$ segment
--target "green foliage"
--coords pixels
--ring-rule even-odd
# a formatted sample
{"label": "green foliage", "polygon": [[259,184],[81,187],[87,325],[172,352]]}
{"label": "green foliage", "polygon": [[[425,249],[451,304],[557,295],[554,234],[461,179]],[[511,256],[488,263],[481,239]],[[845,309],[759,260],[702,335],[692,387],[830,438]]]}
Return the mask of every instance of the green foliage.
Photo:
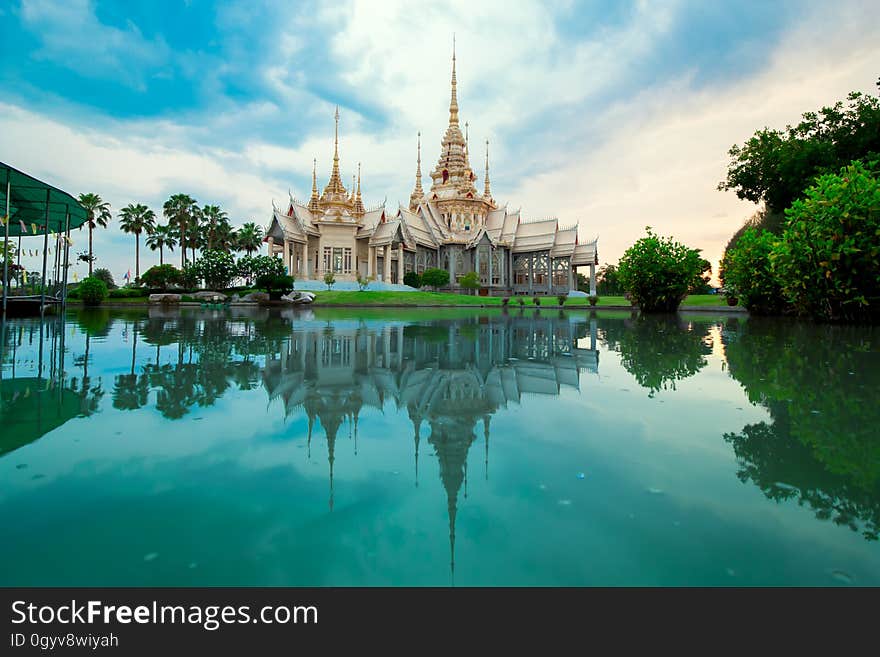
{"label": "green foliage", "polygon": [[461,277],[459,280],[459,285],[464,288],[470,290],[477,290],[480,286],[479,275],[475,272],[469,272]]}
{"label": "green foliage", "polygon": [[733,146],[729,152],[730,160],[726,179],[719,184],[719,190],[734,190],[739,198],[766,204],[771,212],[780,213],[791,206],[821,174],[837,171],[854,160],[869,162],[880,157],[880,97],[854,92],[848,95],[846,107],[842,101],[815,112],[804,113],[802,122],[795,126],[788,126],[783,130],[760,129],[743,146]]}
{"label": "green foliage", "polygon": [[262,227],[252,222],[249,222],[242,225],[235,233],[235,245],[237,250],[244,251],[249,255],[259,250],[261,246],[263,238],[263,231]]}
{"label": "green foliage", "polygon": [[646,237],[640,239],[625,252],[619,263],[619,274],[620,282],[643,312],[674,312],[687,294],[690,287],[703,270],[705,261],[700,255],[700,250],[692,249],[668,237],[657,236],[648,226]]}
{"label": "green foliage", "polygon": [[184,288],[192,290],[197,287],[199,280],[199,271],[197,266],[193,263],[187,263],[180,272],[180,283]]}
{"label": "green foliage", "polygon": [[416,272],[412,271],[406,273],[403,280],[405,285],[418,289],[421,287],[422,283],[421,276]]}
{"label": "green foliage", "polygon": [[525,304],[525,299],[523,296],[519,296],[518,298],[517,296],[517,301],[520,306],[524,306]]}
{"label": "green foliage", "polygon": [[568,297],[568,293],[562,293],[557,295],[558,304],[561,306],[565,304]]}
{"label": "green foliage", "polygon": [[328,271],[324,274],[323,281],[327,285],[327,289],[329,292],[332,288],[336,281],[334,272]]}
{"label": "green foliage", "polygon": [[360,292],[365,291],[369,285],[376,278],[373,276],[363,276],[360,271],[356,271],[356,281]]}
{"label": "green foliage", "polygon": [[534,296],[533,298],[533,302],[535,306],[540,306],[541,304],[541,298],[538,296]]}
{"label": "green foliage", "polygon": [[263,255],[253,256],[248,255],[239,259],[237,265],[238,275],[249,281],[264,275],[284,275],[287,273],[286,268],[282,259],[276,256]]}
{"label": "green foliage", "polygon": [[77,288],[78,295],[85,305],[92,306],[98,306],[107,298],[108,292],[108,288],[104,281],[96,276],[84,278]]}
{"label": "green foliage", "polygon": [[[606,263],[600,267],[596,273],[596,291],[601,294],[614,296],[623,294],[624,289],[621,283],[617,266]],[[589,292],[588,279],[583,276],[584,284],[582,288],[580,281],[581,276],[579,274],[578,289],[585,292]]]}
{"label": "green foliage", "polygon": [[172,265],[168,264],[154,266],[145,271],[140,280],[142,284],[149,288],[164,290],[182,283],[182,278],[181,271]]}
{"label": "green foliage", "polygon": [[449,284],[450,277],[448,271],[436,268],[431,268],[426,270],[422,275],[422,284],[432,287],[436,290]]}
{"label": "green foliage", "polygon": [[503,306],[507,306],[508,305],[510,301],[510,297],[503,297],[501,302]]}
{"label": "green foliage", "polygon": [[588,297],[588,299],[590,306],[596,306],[598,302],[600,299],[600,297],[596,295],[592,295]]}
{"label": "green foliage", "polygon": [[774,314],[782,312],[785,305],[781,288],[771,267],[770,256],[777,239],[769,232],[750,226],[741,235],[734,248],[727,250],[721,263],[720,277],[729,297],[737,298],[739,304],[755,314]]}
{"label": "green foliage", "polygon": [[92,277],[97,278],[105,283],[108,290],[112,290],[117,288],[112,275],[108,269],[104,268],[99,268],[94,270]]}
{"label": "green foliage", "polygon": [[282,295],[287,294],[293,291],[295,282],[294,277],[284,274],[265,273],[258,276],[255,282],[257,286],[267,291],[272,299],[279,299]]}
{"label": "green foliage", "polygon": [[221,250],[206,250],[194,264],[198,278],[204,281],[206,288],[221,291],[227,289],[238,274],[238,270],[232,255]]}
{"label": "green foliage", "polygon": [[144,297],[148,295],[148,291],[144,288],[130,287],[124,287],[111,290],[107,296],[111,299],[140,298]]}
{"label": "green foliage", "polygon": [[877,175],[857,161],[839,173],[822,175],[806,194],[806,198],[796,201],[786,213],[788,223],[780,242],[771,255],[772,266],[786,298],[799,314],[830,321],[877,321],[880,316],[880,184]]}

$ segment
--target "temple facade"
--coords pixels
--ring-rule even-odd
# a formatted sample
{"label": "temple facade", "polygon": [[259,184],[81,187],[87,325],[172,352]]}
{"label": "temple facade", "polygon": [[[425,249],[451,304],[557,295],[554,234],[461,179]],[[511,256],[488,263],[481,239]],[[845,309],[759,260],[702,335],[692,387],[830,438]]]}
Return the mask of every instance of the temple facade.
{"label": "temple facade", "polygon": [[481,294],[555,295],[576,289],[576,267],[590,267],[590,292],[595,295],[595,267],[598,263],[597,240],[580,244],[577,223],[562,227],[557,219],[525,220],[519,211],[497,203],[492,196],[489,173],[489,141],[485,143],[485,169],[482,193],[477,190],[477,177],[470,164],[468,136],[460,130],[455,56],[453,52],[449,118],[437,163],[430,173],[431,185],[427,192],[422,185],[420,133],[418,139],[415,185],[408,204],[391,211],[383,204],[368,209],[363,205],[359,172],[349,191],[345,186],[339,172],[339,113],[337,107],[333,162],[330,178],[321,195],[318,191],[316,171],[313,167],[312,191],[308,204],[291,197],[286,208],[273,207],[272,221],[266,232],[267,253],[281,255],[291,275],[301,279],[320,280],[330,270],[338,280],[355,280],[358,275],[389,283],[403,283],[404,274],[438,267],[450,273],[449,291],[461,291],[460,279],[473,271],[478,275]]}

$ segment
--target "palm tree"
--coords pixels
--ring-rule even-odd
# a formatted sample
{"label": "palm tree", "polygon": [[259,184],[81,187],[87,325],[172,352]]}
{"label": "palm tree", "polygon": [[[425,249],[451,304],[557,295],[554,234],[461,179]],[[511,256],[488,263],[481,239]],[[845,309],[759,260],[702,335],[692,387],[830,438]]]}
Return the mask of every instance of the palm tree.
{"label": "palm tree", "polygon": [[157,225],[146,239],[146,245],[153,251],[160,250],[160,265],[164,263],[163,251],[166,247],[172,252],[177,243],[172,225]]}
{"label": "palm tree", "polygon": [[169,225],[175,230],[177,239],[181,247],[181,267],[183,268],[186,264],[187,234],[191,226],[193,219],[198,214],[198,208],[195,199],[186,194],[174,194],[163,204],[163,214],[168,219]]}
{"label": "palm tree", "polygon": [[231,226],[228,221],[224,220],[217,227],[214,239],[213,248],[221,250],[227,253],[234,251],[237,247],[237,240],[236,233]]}
{"label": "palm tree", "polygon": [[254,252],[258,251],[261,247],[263,236],[263,231],[262,227],[253,222],[249,222],[242,225],[236,232],[237,249],[244,251],[249,255]]}
{"label": "palm tree", "polygon": [[78,198],[79,202],[87,212],[87,220],[89,232],[89,247],[88,251],[89,263],[89,276],[92,276],[93,259],[93,229],[97,226],[105,228],[112,217],[109,203],[105,202],[98,194],[90,193],[82,193]]}
{"label": "palm tree", "polygon": [[141,204],[129,204],[120,211],[120,226],[123,231],[130,234],[134,234],[136,239],[136,275],[135,280],[139,281],[139,237],[142,232],[152,233],[155,226],[155,213],[145,205]]}
{"label": "palm tree", "polygon": [[228,224],[227,213],[216,205],[205,205],[201,210],[201,219],[206,235],[206,244],[209,251],[213,249],[218,230],[223,223]]}

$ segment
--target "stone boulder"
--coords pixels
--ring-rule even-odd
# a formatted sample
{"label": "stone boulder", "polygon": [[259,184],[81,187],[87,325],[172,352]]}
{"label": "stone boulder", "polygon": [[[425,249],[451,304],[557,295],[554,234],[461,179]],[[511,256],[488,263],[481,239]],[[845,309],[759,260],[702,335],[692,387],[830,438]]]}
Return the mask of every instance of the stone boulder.
{"label": "stone boulder", "polygon": [[281,300],[292,304],[299,305],[312,304],[316,296],[312,292],[299,291],[295,291],[281,296]]}
{"label": "stone boulder", "polygon": [[149,295],[149,304],[178,304],[181,300],[181,294],[165,293],[158,293]]}
{"label": "stone boulder", "polygon": [[269,294],[262,292],[251,292],[240,299],[244,302],[257,303],[266,302],[270,300]]}
{"label": "stone boulder", "polygon": [[192,297],[201,301],[227,301],[227,295],[218,292],[208,291],[199,291],[191,294]]}

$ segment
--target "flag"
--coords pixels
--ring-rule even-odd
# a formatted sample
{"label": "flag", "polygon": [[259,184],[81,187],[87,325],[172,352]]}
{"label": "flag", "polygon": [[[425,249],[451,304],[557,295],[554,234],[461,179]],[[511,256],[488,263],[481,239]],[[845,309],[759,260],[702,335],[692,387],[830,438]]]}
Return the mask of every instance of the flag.
{"label": "flag", "polygon": [[78,275],[75,271],[73,274],[73,278],[74,282],[77,282],[78,280]]}
{"label": "flag", "polygon": [[126,273],[123,278],[128,281],[130,281],[131,276],[130,269],[126,272]]}
{"label": "flag", "polygon": [[35,235],[37,234],[37,225],[34,223],[31,224],[32,234]]}
{"label": "flag", "polygon": [[22,233],[26,233],[27,231],[27,229],[25,223],[24,224],[23,220],[21,220],[19,221]]}

